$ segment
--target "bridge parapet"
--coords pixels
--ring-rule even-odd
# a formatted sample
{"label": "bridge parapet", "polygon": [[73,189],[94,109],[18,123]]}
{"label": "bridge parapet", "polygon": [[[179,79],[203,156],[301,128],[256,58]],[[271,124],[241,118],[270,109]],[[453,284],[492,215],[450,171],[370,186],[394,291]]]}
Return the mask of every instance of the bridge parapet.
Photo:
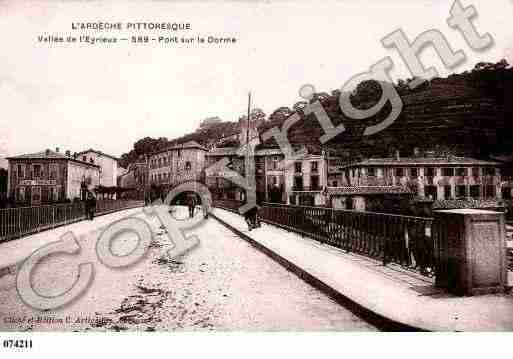
{"label": "bridge parapet", "polygon": [[[322,242],[345,250],[381,260],[384,265],[395,263],[430,277],[436,276],[439,286],[446,286],[448,281],[439,278],[458,275],[463,270],[470,271],[472,267],[462,269],[459,266],[469,266],[477,255],[482,264],[472,272],[477,275],[476,269],[481,272],[476,286],[484,287],[488,277],[494,283],[492,291],[502,290],[506,284],[505,280],[506,251],[504,239],[505,227],[502,213],[489,211],[478,211],[488,213],[487,218],[493,221],[494,230],[487,233],[475,232],[473,237],[467,241],[480,248],[473,252],[460,250],[457,257],[441,250],[443,242],[447,248],[447,242],[438,237],[450,230],[462,237],[468,236],[469,227],[454,227],[453,221],[449,219],[449,211],[439,211],[435,218],[418,217],[381,213],[336,209],[325,207],[312,207],[265,203],[260,208],[259,215],[263,221],[310,237]],[[243,202],[230,200],[213,202],[215,206],[231,210],[237,213]],[[462,295],[483,293],[487,290],[452,291]],[[448,262],[452,263],[456,260],[460,261],[458,266],[448,266]],[[486,268],[486,261],[493,264],[503,263]],[[448,286],[455,286],[454,280]],[[454,242],[448,246],[455,246]]]}

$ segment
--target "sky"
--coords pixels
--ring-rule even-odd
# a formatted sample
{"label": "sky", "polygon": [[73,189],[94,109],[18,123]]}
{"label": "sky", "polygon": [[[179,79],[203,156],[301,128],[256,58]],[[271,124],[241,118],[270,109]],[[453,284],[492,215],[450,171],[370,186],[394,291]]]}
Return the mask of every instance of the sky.
{"label": "sky", "polygon": [[[424,31],[436,29],[444,34],[454,50],[462,49],[468,59],[455,69],[447,70],[431,48],[424,50],[421,57],[425,64],[436,66],[442,76],[467,70],[480,61],[495,62],[505,57],[513,64],[513,37],[510,30],[513,17],[513,1],[507,0],[470,0],[461,0],[463,6],[474,5],[479,15],[473,21],[480,34],[489,32],[495,44],[487,51],[473,52],[459,33],[446,24],[452,1],[432,0],[371,0],[307,1],[141,1],[131,0],[107,2],[83,1],[0,1],[0,42],[3,51],[0,57],[0,157],[41,151],[47,148],[76,151],[92,148],[117,156],[132,149],[134,142],[146,136],[174,138],[195,130],[203,119],[214,116],[233,122],[246,111],[248,90],[252,92],[253,104],[268,114],[280,106],[291,106],[298,101],[300,87],[309,83],[319,91],[331,91],[340,87],[355,74],[368,70],[371,65],[388,55],[395,62],[391,73],[394,78],[411,78],[397,51],[383,47],[379,40],[399,28],[412,40]],[[111,36],[131,35],[135,32],[104,31],[100,32],[71,30],[71,22],[165,22],[190,23],[192,30],[171,36],[195,36],[236,37],[236,44],[187,45],[121,44],[101,45],[79,44],[44,44],[37,41],[39,35],[76,35]],[[140,32],[136,34],[158,35],[163,32]]]}

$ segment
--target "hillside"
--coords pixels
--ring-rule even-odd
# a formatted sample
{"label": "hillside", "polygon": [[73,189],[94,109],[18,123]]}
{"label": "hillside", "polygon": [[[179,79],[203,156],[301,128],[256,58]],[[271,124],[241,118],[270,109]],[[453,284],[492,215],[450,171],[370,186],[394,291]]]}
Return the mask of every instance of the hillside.
{"label": "hillside", "polygon": [[[411,91],[403,81],[396,86],[404,105],[401,115],[393,124],[383,131],[371,136],[362,137],[365,127],[379,122],[386,117],[390,108],[386,108],[370,120],[354,121],[344,116],[339,108],[337,90],[320,100],[334,124],[344,123],[346,131],[322,146],[318,139],[324,132],[313,115],[305,117],[290,129],[289,136],[290,143],[307,144],[313,146],[334,148],[350,157],[387,156],[397,150],[406,155],[412,153],[414,148],[437,149],[479,157],[486,157],[493,153],[511,153],[513,146],[513,105],[510,100],[513,93],[513,69],[507,69],[503,63],[483,67],[482,63],[477,65],[475,71],[434,79]],[[355,106],[361,108],[370,108],[380,96],[380,90],[373,89],[368,83],[359,88],[352,101]],[[279,125],[285,120],[281,119],[267,124],[260,130],[264,130],[274,125]]]}
{"label": "hillside", "polygon": [[[307,104],[299,101],[291,108],[281,107],[272,113],[259,129],[260,134],[273,126],[281,126],[288,116],[296,112],[303,118],[291,128],[288,137],[292,144],[306,144],[311,148],[329,147],[351,158],[374,156],[389,156],[396,150],[406,155],[412,153],[414,148],[433,149],[478,157],[486,157],[493,153],[511,153],[513,148],[513,104],[511,100],[513,93],[513,69],[509,68],[506,62],[502,61],[496,64],[484,63],[477,64],[473,71],[431,80],[412,90],[407,85],[407,81],[401,81],[395,86],[404,104],[402,113],[394,123],[383,131],[371,136],[362,137],[365,127],[383,120],[390,109],[386,107],[372,119],[357,121],[345,117],[339,108],[338,97],[339,91],[335,90],[331,94],[321,93],[317,95],[334,124],[344,123],[346,131],[322,146],[318,139],[324,132],[313,115],[304,116],[301,109]],[[136,142],[132,151],[122,156],[123,163],[129,163],[137,160],[140,156],[176,143],[194,140],[208,148],[223,138],[237,133],[239,129],[238,122],[224,122],[216,120],[207,126],[199,128],[196,132],[171,140],[146,138]],[[352,95],[352,103],[359,108],[369,108],[379,99],[380,89],[375,83],[367,82],[359,85],[356,93]],[[272,146],[276,144],[271,140],[264,145]]]}

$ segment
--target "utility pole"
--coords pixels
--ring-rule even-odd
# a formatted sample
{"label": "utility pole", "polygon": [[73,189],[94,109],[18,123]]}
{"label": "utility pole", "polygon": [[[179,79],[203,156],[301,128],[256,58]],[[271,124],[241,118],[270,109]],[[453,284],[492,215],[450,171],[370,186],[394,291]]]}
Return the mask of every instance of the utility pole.
{"label": "utility pole", "polygon": [[247,118],[247,132],[246,130],[248,148],[249,150],[249,135],[250,121],[250,117],[251,99],[251,92],[249,92],[248,95],[248,101]]}
{"label": "utility pole", "polygon": [[251,92],[249,92],[248,95],[247,121],[246,138],[246,148],[245,171],[245,175],[248,180],[249,185],[246,189],[246,203],[254,203],[256,200],[256,190],[255,177],[254,158],[252,155],[252,148],[250,148],[250,137],[249,139],[251,122],[250,118],[251,106]]}

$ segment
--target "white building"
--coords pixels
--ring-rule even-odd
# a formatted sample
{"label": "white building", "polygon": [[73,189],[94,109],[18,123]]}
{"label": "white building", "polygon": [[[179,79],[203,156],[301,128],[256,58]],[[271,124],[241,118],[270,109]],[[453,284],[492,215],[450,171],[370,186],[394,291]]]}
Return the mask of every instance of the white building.
{"label": "white building", "polygon": [[285,170],[285,191],[287,195],[287,204],[298,205],[317,206],[326,204],[326,197],[324,193],[327,182],[327,167],[325,155],[308,154],[300,160],[295,161],[292,165],[287,166]]}
{"label": "white building", "polygon": [[94,149],[91,149],[78,153],[78,159],[84,162],[92,163],[100,166],[100,186],[110,187],[117,186],[117,180],[118,176],[122,174],[121,169],[118,164],[119,159],[113,156]]}

